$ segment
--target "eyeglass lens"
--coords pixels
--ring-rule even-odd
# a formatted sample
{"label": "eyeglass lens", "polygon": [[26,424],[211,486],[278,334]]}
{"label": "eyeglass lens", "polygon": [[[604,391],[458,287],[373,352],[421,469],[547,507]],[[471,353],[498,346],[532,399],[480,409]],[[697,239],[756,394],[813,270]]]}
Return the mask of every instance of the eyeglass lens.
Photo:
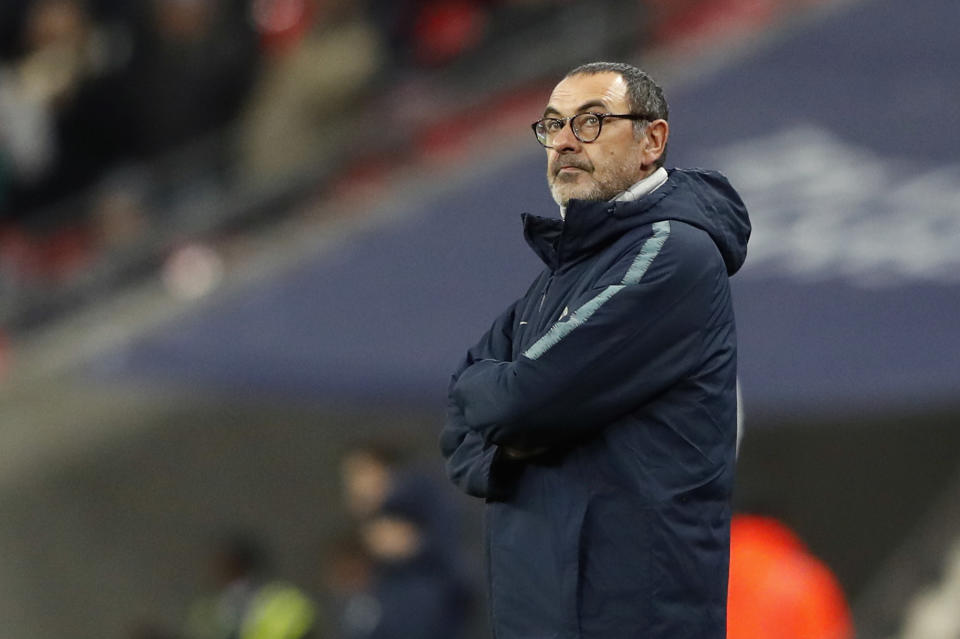
{"label": "eyeglass lens", "polygon": [[[583,113],[569,118],[574,135],[582,142],[592,142],[599,136],[602,119],[591,113]],[[537,123],[535,129],[538,139],[544,146],[553,146],[556,137],[564,128],[568,119],[550,118],[544,118]]]}

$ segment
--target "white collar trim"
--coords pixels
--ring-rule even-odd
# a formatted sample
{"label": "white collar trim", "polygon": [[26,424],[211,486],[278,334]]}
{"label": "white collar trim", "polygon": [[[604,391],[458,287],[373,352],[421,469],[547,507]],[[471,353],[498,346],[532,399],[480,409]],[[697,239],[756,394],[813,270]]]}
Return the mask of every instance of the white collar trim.
{"label": "white collar trim", "polygon": [[628,189],[613,199],[612,201],[634,201],[654,191],[662,186],[668,180],[668,173],[663,167],[659,167],[658,169],[646,177],[637,182]]}

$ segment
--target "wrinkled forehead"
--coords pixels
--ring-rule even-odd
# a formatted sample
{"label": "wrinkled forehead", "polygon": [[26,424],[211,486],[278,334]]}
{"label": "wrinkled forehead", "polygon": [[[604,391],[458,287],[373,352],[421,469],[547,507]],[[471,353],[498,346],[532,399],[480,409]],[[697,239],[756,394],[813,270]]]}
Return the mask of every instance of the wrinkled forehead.
{"label": "wrinkled forehead", "polygon": [[554,88],[543,115],[559,115],[564,116],[588,110],[600,110],[611,113],[626,113],[630,111],[627,85],[620,73],[610,72],[593,74],[578,74],[564,79]]}

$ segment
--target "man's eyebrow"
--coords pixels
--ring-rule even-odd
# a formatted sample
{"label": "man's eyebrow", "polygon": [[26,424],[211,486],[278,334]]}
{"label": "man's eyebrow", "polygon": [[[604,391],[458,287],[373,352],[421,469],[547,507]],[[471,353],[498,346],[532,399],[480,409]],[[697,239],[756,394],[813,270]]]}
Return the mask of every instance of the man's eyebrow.
{"label": "man's eyebrow", "polygon": [[[596,99],[584,103],[577,108],[575,112],[580,113],[592,107],[600,107],[605,109],[607,108],[603,101],[598,99]],[[551,114],[560,115],[560,111],[554,107],[548,105],[544,111],[543,116],[546,117]]]}

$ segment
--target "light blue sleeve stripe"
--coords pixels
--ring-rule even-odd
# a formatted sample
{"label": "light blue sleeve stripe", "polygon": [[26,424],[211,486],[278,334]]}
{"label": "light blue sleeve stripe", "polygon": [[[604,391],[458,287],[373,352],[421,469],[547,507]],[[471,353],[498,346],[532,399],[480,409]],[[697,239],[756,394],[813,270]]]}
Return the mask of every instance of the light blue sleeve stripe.
{"label": "light blue sleeve stripe", "polygon": [[559,343],[574,330],[588,321],[591,316],[620,291],[628,285],[639,283],[651,264],[661,250],[670,232],[669,220],[653,223],[653,235],[645,241],[636,257],[619,284],[608,286],[593,298],[561,320],[557,322],[539,339],[522,354],[529,359],[534,360],[539,358]]}

